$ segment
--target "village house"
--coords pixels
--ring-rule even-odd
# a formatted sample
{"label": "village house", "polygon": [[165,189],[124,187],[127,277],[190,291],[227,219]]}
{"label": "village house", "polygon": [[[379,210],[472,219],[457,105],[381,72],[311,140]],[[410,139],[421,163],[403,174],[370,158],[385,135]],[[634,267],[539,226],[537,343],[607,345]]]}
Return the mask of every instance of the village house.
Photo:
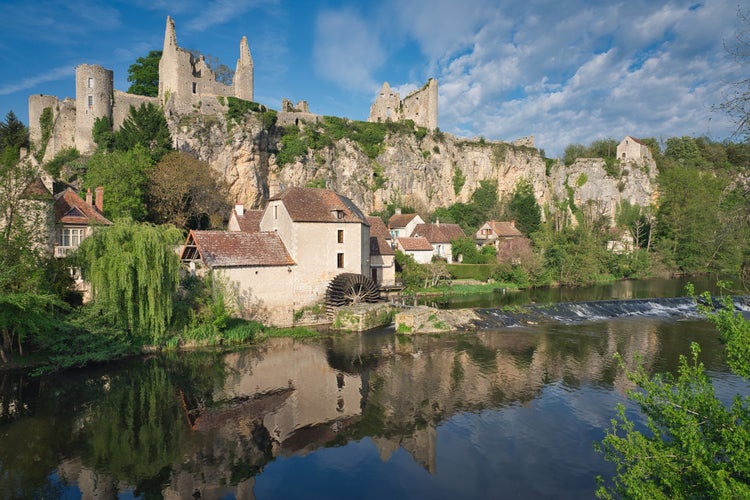
{"label": "village house", "polygon": [[54,225],[53,232],[55,241],[53,255],[57,258],[65,257],[79,247],[83,240],[91,235],[97,226],[106,226],[113,224],[103,216],[103,187],[96,187],[95,192],[95,198],[92,199],[92,194],[90,188],[87,192],[85,202],[73,189],[69,187],[54,196]]}
{"label": "village house", "polygon": [[433,249],[433,256],[446,260],[449,264],[453,262],[451,241],[460,238],[466,238],[465,234],[458,224],[442,223],[438,220],[433,224],[417,224],[411,234],[411,237],[424,237],[431,245]]}
{"label": "village house", "polygon": [[394,215],[389,218],[388,225],[392,241],[394,241],[398,238],[411,236],[414,229],[418,224],[424,224],[424,220],[418,215],[413,213],[409,214],[402,214],[400,208],[397,208]]}
{"label": "village house", "polygon": [[238,306],[244,314],[278,326],[290,326],[293,322],[294,311],[320,303],[324,299],[328,285],[338,274],[349,273],[371,276],[370,239],[370,227],[365,216],[351,200],[330,190],[307,188],[290,188],[270,198],[262,213],[246,210],[238,204],[230,216],[230,231],[191,231],[181,254],[181,260],[198,273],[215,272],[224,279]]}
{"label": "village house", "polygon": [[404,254],[412,256],[417,263],[424,264],[430,263],[432,260],[434,250],[432,245],[425,237],[400,237],[395,240],[396,249],[404,253]]}
{"label": "village house", "polygon": [[479,248],[490,244],[499,250],[502,243],[517,238],[522,238],[523,234],[515,227],[515,221],[499,221],[491,220],[484,223],[477,231],[474,235],[474,240]]}
{"label": "village house", "polygon": [[642,163],[654,161],[649,147],[645,143],[633,137],[628,135],[618,144],[616,153],[619,160],[623,162]]}
{"label": "village house", "polygon": [[380,287],[391,287],[395,286],[395,252],[392,247],[392,243],[389,231],[380,217],[372,216],[368,216],[367,220],[370,226],[370,254],[371,276],[372,280]]}

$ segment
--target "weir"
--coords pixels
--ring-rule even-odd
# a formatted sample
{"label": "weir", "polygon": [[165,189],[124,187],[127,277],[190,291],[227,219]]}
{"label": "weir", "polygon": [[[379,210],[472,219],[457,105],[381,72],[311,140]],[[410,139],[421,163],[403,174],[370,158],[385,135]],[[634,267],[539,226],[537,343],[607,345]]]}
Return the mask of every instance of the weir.
{"label": "weir", "polygon": [[[500,309],[492,308],[480,308],[475,310],[480,319],[473,321],[479,329],[484,329],[532,325],[540,323],[557,323],[570,324],[586,321],[602,321],[611,319],[633,317],[688,318],[700,318],[693,297],[676,297],[674,298],[660,298],[574,302],[543,304],[535,304],[526,306]],[[734,308],[746,317],[750,317],[750,295],[732,297]],[[718,307],[719,299],[714,297],[714,302]]]}

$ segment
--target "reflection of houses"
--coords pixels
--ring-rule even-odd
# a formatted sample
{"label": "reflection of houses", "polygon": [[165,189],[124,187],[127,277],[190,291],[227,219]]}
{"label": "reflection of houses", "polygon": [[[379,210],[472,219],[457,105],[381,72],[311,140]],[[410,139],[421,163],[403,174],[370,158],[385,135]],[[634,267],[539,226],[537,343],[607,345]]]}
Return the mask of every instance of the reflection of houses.
{"label": "reflection of houses", "polygon": [[617,145],[617,158],[624,162],[644,163],[654,161],[649,148],[645,143],[631,136],[627,136]]}
{"label": "reflection of houses", "polygon": [[180,259],[194,267],[198,266],[218,272],[228,280],[240,307],[249,315],[259,312],[267,314],[268,322],[281,326],[292,325],[294,310],[310,306],[323,300],[328,282],[341,273],[371,275],[370,260],[370,228],[365,216],[351,200],[330,190],[306,188],[291,188],[271,197],[262,215],[252,211],[245,211],[238,204],[231,216],[230,227],[233,231],[191,231]]}
{"label": "reflection of houses", "polygon": [[460,238],[467,237],[458,224],[441,224],[438,219],[434,224],[417,224],[411,234],[412,237],[422,237],[426,238],[433,248],[433,256],[443,259],[452,264],[452,246],[451,241]]}
{"label": "reflection of houses", "polygon": [[395,286],[395,253],[392,247],[391,236],[383,221],[378,217],[368,215],[367,220],[370,226],[370,254],[371,276],[373,280],[380,286]]}
{"label": "reflection of houses", "polygon": [[399,250],[405,254],[412,256],[417,263],[430,263],[433,255],[433,247],[427,239],[423,237],[400,237],[395,240],[396,244],[396,249]]}

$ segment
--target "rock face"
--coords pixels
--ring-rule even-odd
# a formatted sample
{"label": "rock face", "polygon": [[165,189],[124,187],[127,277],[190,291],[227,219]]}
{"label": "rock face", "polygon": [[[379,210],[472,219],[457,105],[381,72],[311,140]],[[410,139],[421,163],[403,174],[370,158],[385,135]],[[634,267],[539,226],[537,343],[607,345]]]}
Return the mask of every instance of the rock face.
{"label": "rock face", "polygon": [[388,203],[410,206],[423,213],[458,202],[467,202],[482,180],[496,181],[500,199],[512,195],[519,180],[526,179],[533,185],[538,204],[554,211],[559,202],[568,200],[572,188],[575,206],[584,205],[590,200],[607,207],[610,212],[622,199],[648,206],[655,191],[653,181],[657,169],[622,167],[622,175],[615,177],[607,175],[603,159],[580,160],[570,167],[557,164],[547,172],[545,160],[536,148],[497,141],[461,139],[438,131],[424,134],[392,133],[386,136],[379,155],[370,159],[354,141],[346,137],[318,150],[309,150],[290,164],[279,165],[276,160],[284,131],[282,127],[264,125],[261,113],[249,113],[237,123],[233,120],[227,123],[226,108],[217,101],[205,100],[200,109],[189,115],[167,114],[173,138],[180,150],[191,152],[222,175],[229,184],[232,200],[250,207],[261,207],[270,195],[286,187],[311,185],[331,188],[350,198],[367,213],[382,210]]}

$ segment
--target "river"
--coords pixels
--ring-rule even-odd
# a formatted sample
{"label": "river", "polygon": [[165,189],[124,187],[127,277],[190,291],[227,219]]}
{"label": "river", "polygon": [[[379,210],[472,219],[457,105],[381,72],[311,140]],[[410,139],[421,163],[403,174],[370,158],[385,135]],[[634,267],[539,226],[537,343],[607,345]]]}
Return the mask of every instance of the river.
{"label": "river", "polygon": [[725,368],[722,349],[711,326],[699,318],[637,317],[565,324],[555,323],[437,336],[401,337],[386,329],[358,334],[327,335],[319,340],[272,339],[259,346],[228,353],[196,352],[153,356],[40,378],[0,372],[0,498],[392,498],[593,498],[596,475],[610,477],[615,469],[593,450],[593,443],[601,440],[618,403],[626,404],[629,416],[641,421],[636,407],[625,398],[630,385],[611,357],[618,351],[632,368],[637,354],[648,371],[676,371],[679,355],[688,353],[690,341],[702,344],[702,358],[723,400],[749,389]]}

